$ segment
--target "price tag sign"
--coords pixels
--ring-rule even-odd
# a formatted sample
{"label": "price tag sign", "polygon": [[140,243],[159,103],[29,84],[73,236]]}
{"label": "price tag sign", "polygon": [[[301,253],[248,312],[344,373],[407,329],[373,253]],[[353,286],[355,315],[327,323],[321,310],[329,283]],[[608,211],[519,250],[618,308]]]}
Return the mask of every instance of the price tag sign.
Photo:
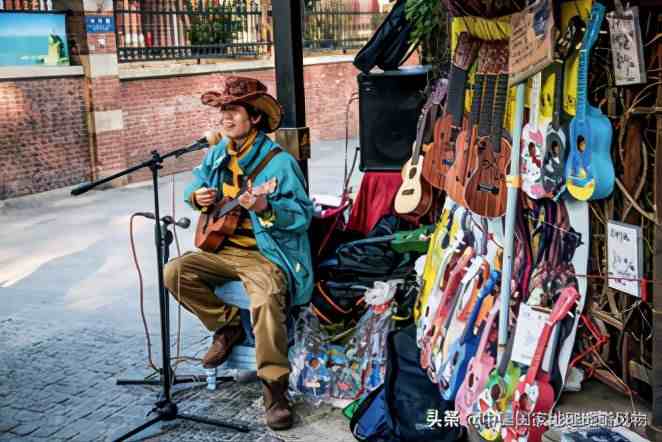
{"label": "price tag sign", "polygon": [[115,33],[115,26],[114,17],[110,16],[85,16],[86,30],[87,33]]}

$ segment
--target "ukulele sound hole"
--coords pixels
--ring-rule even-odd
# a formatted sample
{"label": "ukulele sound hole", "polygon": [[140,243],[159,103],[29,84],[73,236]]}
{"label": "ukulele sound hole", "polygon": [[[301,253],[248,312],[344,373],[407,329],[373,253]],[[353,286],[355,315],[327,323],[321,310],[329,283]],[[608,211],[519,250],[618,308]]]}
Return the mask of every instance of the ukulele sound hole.
{"label": "ukulele sound hole", "polygon": [[414,189],[407,189],[402,192],[403,195],[408,196],[413,195],[415,191]]}
{"label": "ukulele sound hole", "polygon": [[580,152],[584,152],[586,148],[586,141],[584,137],[580,135],[580,136],[577,137],[577,147]]}
{"label": "ukulele sound hole", "polygon": [[417,173],[417,172],[416,168],[412,168],[409,172],[409,179],[411,179],[415,177]]}
{"label": "ukulele sound hole", "polygon": [[520,396],[519,401],[519,403],[520,409],[526,412],[531,412],[532,405],[533,405],[529,399],[528,394],[524,393]]}
{"label": "ukulele sound hole", "polygon": [[475,377],[473,373],[470,373],[468,380],[468,387],[471,389],[473,389],[475,381]]}
{"label": "ukulele sound hole", "polygon": [[494,186],[490,186],[482,184],[481,183],[478,187],[478,190],[482,192],[488,192],[494,195],[498,194],[498,188]]}
{"label": "ukulele sound hole", "polygon": [[494,384],[490,390],[490,396],[493,401],[497,401],[501,396],[501,388],[499,384]]}

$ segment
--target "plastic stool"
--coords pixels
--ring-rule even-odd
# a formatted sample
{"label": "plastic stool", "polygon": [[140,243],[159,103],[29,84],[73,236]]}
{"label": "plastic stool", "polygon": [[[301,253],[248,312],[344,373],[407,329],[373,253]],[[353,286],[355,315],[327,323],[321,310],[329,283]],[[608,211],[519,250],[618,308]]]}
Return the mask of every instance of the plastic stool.
{"label": "plastic stool", "polygon": [[241,323],[246,335],[244,342],[234,346],[230,355],[226,361],[218,368],[223,369],[235,369],[249,371],[256,371],[255,343],[250,316],[250,301],[244,287],[242,281],[230,281],[215,288],[215,295],[225,303],[239,308]]}

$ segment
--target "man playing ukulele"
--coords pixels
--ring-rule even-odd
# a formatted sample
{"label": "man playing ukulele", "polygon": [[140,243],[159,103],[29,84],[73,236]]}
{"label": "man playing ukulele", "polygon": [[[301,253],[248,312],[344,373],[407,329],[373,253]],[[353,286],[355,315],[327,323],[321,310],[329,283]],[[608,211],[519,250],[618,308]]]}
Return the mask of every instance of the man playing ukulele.
{"label": "man playing ukulele", "polygon": [[[198,317],[207,329],[214,332],[213,342],[203,359],[204,368],[218,367],[228,358],[233,346],[244,340],[238,309],[225,304],[214,295],[214,288],[230,280],[241,280],[250,299],[250,311],[255,341],[257,374],[262,381],[267,425],[276,430],[291,428],[293,420],[292,410],[286,395],[290,370],[288,360],[288,341],[286,320],[289,307],[308,303],[312,289],[312,265],[307,231],[314,209],[307,195],[304,178],[296,160],[264,134],[276,130],[281,123],[282,107],[267,91],[266,86],[257,80],[243,77],[228,77],[222,92],[207,92],[201,96],[202,103],[217,108],[221,111],[223,139],[209,150],[199,166],[193,170],[193,180],[185,191],[185,200],[195,209],[204,211],[223,198],[240,197],[241,213],[236,230],[224,240],[217,252],[194,251],[170,261],[165,268],[165,282],[168,289],[182,305]],[[261,168],[253,180],[257,184],[275,178],[277,183],[276,190],[268,195],[254,195],[248,177]]]}

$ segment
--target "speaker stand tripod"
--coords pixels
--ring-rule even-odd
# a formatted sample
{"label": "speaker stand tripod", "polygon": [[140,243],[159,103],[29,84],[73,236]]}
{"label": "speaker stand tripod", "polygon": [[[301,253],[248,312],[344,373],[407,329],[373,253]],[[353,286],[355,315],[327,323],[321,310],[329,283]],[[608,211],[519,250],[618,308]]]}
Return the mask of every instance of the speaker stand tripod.
{"label": "speaker stand tripod", "polygon": [[242,423],[217,420],[179,412],[177,404],[173,401],[171,391],[172,377],[172,368],[170,364],[169,309],[169,298],[164,286],[163,271],[163,246],[164,237],[162,233],[159,212],[158,172],[164,159],[173,156],[178,156],[207,147],[206,143],[196,142],[189,146],[175,150],[164,155],[160,155],[156,150],[151,152],[153,157],[149,160],[110,176],[91,183],[82,184],[71,191],[71,195],[80,195],[97,186],[146,167],[150,169],[152,174],[154,205],[155,244],[157,255],[157,268],[160,320],[162,355],[161,383],[162,387],[161,399],[156,402],[152,411],[156,416],[115,439],[116,442],[124,441],[157,423],[171,421],[178,419],[206,424],[230,429],[241,432],[249,432],[251,427]]}

